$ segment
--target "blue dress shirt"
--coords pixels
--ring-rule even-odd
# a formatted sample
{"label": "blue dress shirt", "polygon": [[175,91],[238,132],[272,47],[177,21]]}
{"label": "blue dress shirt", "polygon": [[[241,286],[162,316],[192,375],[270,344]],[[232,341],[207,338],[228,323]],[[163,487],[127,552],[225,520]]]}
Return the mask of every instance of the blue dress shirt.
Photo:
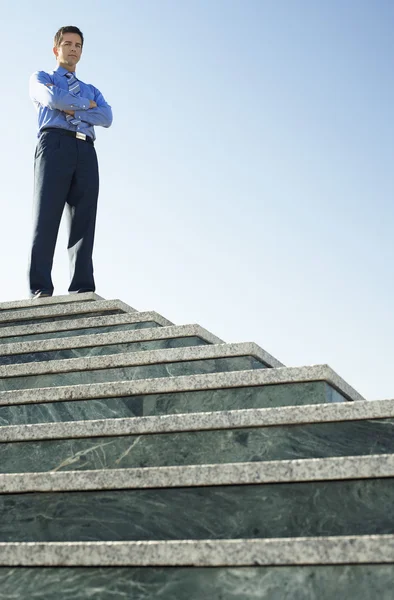
{"label": "blue dress shirt", "polygon": [[[40,137],[42,130],[47,127],[57,127],[86,134],[94,140],[96,139],[94,125],[108,127],[112,124],[112,110],[99,90],[90,84],[85,84],[77,78],[80,86],[80,96],[69,92],[67,76],[68,71],[60,66],[50,74],[43,71],[37,71],[31,76],[29,86],[29,93],[38,113],[38,137]],[[75,110],[75,118],[81,122],[77,125],[73,125],[67,121],[65,110]],[[94,108],[89,108],[91,99],[98,105]]]}

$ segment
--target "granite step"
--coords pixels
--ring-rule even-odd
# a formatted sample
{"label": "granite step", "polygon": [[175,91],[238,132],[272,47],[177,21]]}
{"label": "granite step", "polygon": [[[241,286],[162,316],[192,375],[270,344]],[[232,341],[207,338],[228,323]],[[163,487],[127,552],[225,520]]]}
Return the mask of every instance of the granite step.
{"label": "granite step", "polygon": [[[0,567],[0,583],[3,600],[22,600],[35,597],[45,600],[85,600],[90,597],[99,600],[122,600],[126,598],[142,600],[157,598],[164,600],[272,600],[334,600],[370,600],[375,597],[381,600],[392,600],[392,583],[394,576],[394,564],[374,564],[283,566],[254,566],[259,564],[257,559],[255,564],[238,567],[193,567],[189,565],[177,567],[170,566],[166,567],[149,566],[137,567],[17,567]],[[290,551],[299,551],[299,546],[292,546]],[[242,553],[246,543],[236,549]]]}
{"label": "granite step", "polygon": [[[381,454],[394,453],[394,401],[392,400],[377,408],[373,403],[322,405],[320,411],[315,411],[317,406],[285,409],[261,409],[126,419],[111,419],[98,421],[6,427],[0,427],[0,473],[114,469],[251,462]],[[390,413],[391,418],[372,418],[370,414]],[[309,417],[308,408],[312,409]]]}
{"label": "granite step", "polygon": [[33,362],[38,362],[97,356],[162,349],[213,344],[223,344],[223,341],[198,325],[189,325],[164,327],[131,331],[114,332],[92,335],[79,336],[8,344],[0,346],[0,366]]}
{"label": "granite step", "polygon": [[336,457],[293,460],[279,460],[259,462],[192,465],[180,466],[113,469],[100,469],[85,471],[56,471],[24,473],[0,474],[0,495],[54,492],[84,492],[156,489],[242,486],[262,484],[266,487],[270,484],[325,482],[345,480],[368,480],[391,481],[394,477],[394,454],[378,454],[377,455]]}
{"label": "granite step", "polygon": [[107,301],[95,300],[96,301],[75,302],[54,304],[36,305],[18,310],[6,310],[0,311],[0,328],[6,327],[46,323],[48,322],[69,320],[71,316],[73,319],[84,318],[91,316],[108,316],[114,314],[137,312],[131,307],[119,300],[111,300]]}
{"label": "granite step", "polygon": [[[280,567],[311,566],[337,566],[341,565],[360,566],[356,571],[360,576],[368,574],[368,570],[364,565],[388,566],[387,571],[377,571],[383,573],[394,573],[394,535],[356,535],[352,536],[328,536],[293,538],[200,540],[103,542],[52,542],[0,543],[0,567],[48,567],[47,573],[52,573],[61,575],[63,570],[50,571],[49,568],[64,567],[66,572],[68,567],[106,567],[103,571],[103,575],[111,573],[111,568],[118,567],[113,573],[125,574],[124,567],[195,567],[190,572],[198,576],[197,568],[226,567],[279,567],[273,573],[280,573]],[[242,574],[247,575],[245,571],[239,571],[239,581],[243,580]],[[138,580],[141,575],[141,570],[135,573]],[[90,572],[81,570],[81,582],[84,573]],[[0,570],[0,581],[5,572]],[[169,600],[180,596],[168,596]],[[370,600],[371,596],[359,596]],[[335,569],[328,572],[341,573]],[[212,572],[221,572],[214,569],[208,569]],[[324,589],[319,588],[319,592],[324,593]],[[300,574],[298,569],[293,575]],[[274,596],[280,600],[283,596]],[[70,569],[69,574],[76,573]],[[29,573],[33,573],[33,569],[29,569]],[[315,572],[307,569],[307,573]],[[37,569],[37,574],[43,571]],[[326,596],[331,600],[333,596]],[[300,599],[306,597],[296,596]]]}
{"label": "granite step", "polygon": [[[309,367],[264,369],[248,371],[207,374],[105,383],[0,392],[0,426],[29,424],[40,423],[83,421],[143,416],[220,411],[250,408],[266,408],[270,407],[316,405],[318,411],[321,404],[345,403],[349,401],[363,401],[362,397],[327,365]],[[387,417],[391,415],[382,413],[375,416]]]}
{"label": "granite step", "polygon": [[[378,423],[386,423],[388,430],[392,429],[390,422],[394,417],[394,400],[377,400],[373,402],[369,401],[334,403],[327,404],[232,410],[220,410],[213,412],[187,413],[127,418],[112,418],[65,422],[47,422],[36,424],[23,424],[0,427],[0,443],[9,442],[25,442],[45,440],[76,440],[88,438],[109,438],[119,436],[136,436],[174,433],[234,430],[265,427],[266,435],[280,427],[289,427],[294,432],[298,426],[326,424],[334,426],[350,423],[353,427],[362,427]],[[386,436],[384,432],[378,435],[380,443]]]}
{"label": "granite step", "polygon": [[89,383],[170,377],[210,372],[239,371],[283,366],[278,361],[254,343],[240,343],[236,344],[222,344],[147,351],[113,355],[38,362],[0,366],[0,391],[27,389]]}
{"label": "granite step", "polygon": [[363,535],[394,535],[394,515],[391,509],[394,501],[394,455],[315,459],[253,463],[88,471],[10,474],[0,476],[0,542],[130,541],[284,538]]}
{"label": "granite step", "polygon": [[9,311],[17,311],[23,309],[35,308],[45,306],[53,306],[59,304],[69,304],[75,302],[79,303],[100,300],[104,300],[102,297],[94,293],[88,292],[90,293],[72,294],[43,298],[35,300],[31,299],[27,299],[0,303],[0,314]]}
{"label": "granite step", "polygon": [[59,321],[56,320],[32,325],[8,327],[0,327],[0,344],[7,344],[17,342],[27,342],[57,338],[106,333],[156,327],[173,326],[174,324],[157,313],[153,311],[142,312],[126,313],[107,316],[90,317]]}
{"label": "granite step", "polygon": [[373,598],[392,600],[392,583],[394,576],[394,536],[352,536],[293,539],[189,541],[72,543],[22,543],[0,544],[0,566],[0,583],[2,598],[8,600],[24,600],[35,597],[45,600],[85,600],[89,598],[100,600],[131,598],[141,600],[151,600],[159,597],[163,600],[293,600],[369,600]]}

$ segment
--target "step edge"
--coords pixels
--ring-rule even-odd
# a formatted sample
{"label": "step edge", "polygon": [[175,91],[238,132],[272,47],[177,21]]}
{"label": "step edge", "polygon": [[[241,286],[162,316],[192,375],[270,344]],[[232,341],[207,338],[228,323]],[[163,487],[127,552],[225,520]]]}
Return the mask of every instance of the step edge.
{"label": "step edge", "polygon": [[161,415],[153,416],[99,419],[81,421],[49,422],[40,423],[0,426],[0,443],[77,439],[174,433],[274,427],[281,427],[295,425],[307,425],[323,423],[341,423],[354,421],[377,420],[394,418],[394,399],[371,402],[318,404],[269,408],[259,408]]}
{"label": "step edge", "polygon": [[197,324],[180,325],[121,331],[100,333],[75,336],[70,336],[63,338],[54,338],[46,340],[41,340],[17,342],[13,342],[8,344],[0,345],[0,356],[9,356],[32,353],[36,353],[66,350],[71,350],[83,348],[91,348],[143,341],[152,341],[166,339],[173,339],[181,337],[199,337],[203,340],[216,345],[225,343],[207,330]]}
{"label": "step edge", "polygon": [[101,311],[118,309],[126,313],[131,312],[139,312],[119,300],[98,300],[93,302],[75,302],[67,304],[56,304],[52,306],[47,306],[39,307],[28,310],[21,310],[14,313],[10,311],[0,316],[0,323],[15,322],[26,320],[33,320],[48,317],[64,316],[66,315],[92,313]]}
{"label": "step edge", "polygon": [[153,350],[88,357],[65,359],[0,366],[0,379],[49,374],[110,369],[117,368],[190,361],[199,360],[214,360],[224,358],[234,358],[244,356],[250,356],[259,360],[268,367],[275,367],[278,361],[254,343],[246,342],[245,343],[215,344],[204,346],[196,346],[168,349]]}
{"label": "step edge", "polygon": [[[58,321],[34,324],[30,325],[23,325],[8,327],[0,327],[0,338],[33,335],[39,333],[54,333],[72,329],[80,329],[98,327],[107,327],[113,325],[132,323],[138,323],[148,321],[152,321],[162,326],[174,326],[175,324],[168,320],[158,313],[150,310],[145,312],[133,312],[110,315],[106,316],[88,317],[80,319]],[[96,335],[94,334],[85,334],[88,335]]]}
{"label": "step edge", "polygon": [[316,458],[254,462],[155,467],[115,469],[102,469],[78,471],[54,471],[22,473],[0,474],[0,494],[92,491],[197,487],[211,487],[295,483],[309,483],[320,481],[365,480],[385,478],[394,478],[394,454],[381,454],[379,455]]}
{"label": "step edge", "polygon": [[394,563],[394,535],[364,535],[362,536],[336,536],[288,538],[252,539],[142,541],[124,542],[0,542],[0,566],[46,566],[50,567],[93,566],[132,566],[173,567],[177,566],[212,567],[303,565],[390,564]]}
{"label": "step edge", "polygon": [[0,315],[2,310],[7,311],[27,307],[43,306],[47,305],[66,304],[76,302],[84,302],[89,301],[104,300],[104,298],[92,292],[87,292],[87,293],[63,295],[47,297],[39,299],[25,299],[13,301],[0,302]]}
{"label": "step edge", "polygon": [[52,387],[4,391],[0,392],[0,406],[6,406],[20,404],[35,404],[62,401],[85,400],[96,398],[106,398],[128,396],[195,391],[283,384],[304,383],[319,381],[325,382],[343,395],[345,401],[366,401],[363,397],[340,377],[327,365],[313,365],[301,367],[290,367],[204,374],[146,379]]}

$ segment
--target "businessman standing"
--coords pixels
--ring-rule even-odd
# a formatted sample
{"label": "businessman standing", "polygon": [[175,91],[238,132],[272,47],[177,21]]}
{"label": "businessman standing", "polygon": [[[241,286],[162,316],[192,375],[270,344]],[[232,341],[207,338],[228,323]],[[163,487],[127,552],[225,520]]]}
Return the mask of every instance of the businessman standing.
{"label": "businessman standing", "polygon": [[67,26],[60,29],[55,35],[53,51],[57,61],[57,69],[50,73],[39,71],[30,77],[30,96],[38,112],[38,139],[34,160],[33,238],[29,269],[30,293],[33,298],[52,296],[54,290],[51,275],[55,247],[62,214],[66,206],[69,232],[68,247],[71,279],[69,293],[95,292],[92,257],[99,187],[98,163],[94,145],[95,135],[94,126],[110,127],[112,120],[112,111],[99,90],[92,85],[84,83],[76,77],[76,66],[81,57],[84,40],[83,34],[77,27]]}

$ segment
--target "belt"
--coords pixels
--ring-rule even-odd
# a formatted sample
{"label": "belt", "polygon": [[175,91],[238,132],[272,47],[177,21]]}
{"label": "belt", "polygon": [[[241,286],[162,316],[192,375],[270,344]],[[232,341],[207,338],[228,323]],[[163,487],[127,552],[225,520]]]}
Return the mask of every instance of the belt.
{"label": "belt", "polygon": [[56,131],[62,134],[63,135],[67,135],[77,139],[85,141],[93,145],[94,145],[94,143],[93,139],[85,134],[80,132],[76,132],[68,130],[58,127],[47,127],[42,130],[41,133],[43,133],[47,131]]}

